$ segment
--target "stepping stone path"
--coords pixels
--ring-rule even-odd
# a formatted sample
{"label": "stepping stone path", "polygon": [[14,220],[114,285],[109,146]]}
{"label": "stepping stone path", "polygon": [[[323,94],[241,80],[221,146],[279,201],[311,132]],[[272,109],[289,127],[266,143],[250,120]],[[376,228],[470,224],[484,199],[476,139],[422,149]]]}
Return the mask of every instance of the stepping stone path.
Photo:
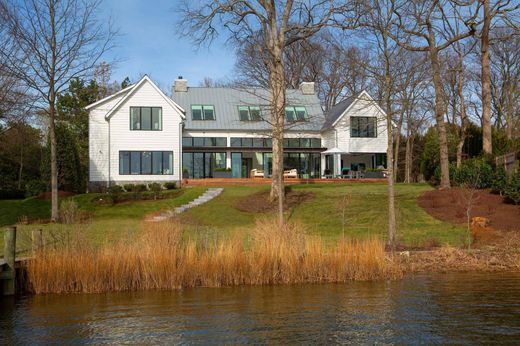
{"label": "stepping stone path", "polygon": [[168,211],[164,212],[157,216],[153,217],[150,221],[155,222],[163,221],[173,217],[191,208],[198,206],[207,202],[211,200],[221,194],[224,189],[222,188],[209,188],[200,196],[194,200],[188,203],[176,208],[172,211]]}

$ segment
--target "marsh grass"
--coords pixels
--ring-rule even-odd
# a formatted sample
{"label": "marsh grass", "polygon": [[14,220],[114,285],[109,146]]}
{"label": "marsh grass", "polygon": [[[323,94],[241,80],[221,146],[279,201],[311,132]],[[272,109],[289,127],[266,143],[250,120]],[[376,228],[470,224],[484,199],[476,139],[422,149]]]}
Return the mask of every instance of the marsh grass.
{"label": "marsh grass", "polygon": [[77,232],[71,233],[73,238],[58,247],[48,248],[27,264],[27,289],[34,293],[79,293],[155,289],[174,289],[199,286],[210,287],[241,285],[258,285],[302,283],[344,282],[352,280],[377,280],[401,276],[401,269],[385,258],[384,243],[373,237],[362,239],[342,239],[333,246],[325,246],[319,236],[306,236],[300,223],[288,223],[282,226],[271,220],[259,220],[255,225],[248,239],[241,233],[234,233],[224,240],[206,242],[200,239],[191,239],[185,236],[179,223],[170,221],[148,225],[142,235],[133,242],[123,241],[102,246],[93,246]]}

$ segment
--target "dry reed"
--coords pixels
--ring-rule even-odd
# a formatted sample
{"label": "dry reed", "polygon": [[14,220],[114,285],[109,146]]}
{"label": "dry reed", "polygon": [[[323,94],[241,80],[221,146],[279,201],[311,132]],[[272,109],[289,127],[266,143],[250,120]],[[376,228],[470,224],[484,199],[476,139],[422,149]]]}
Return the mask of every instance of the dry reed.
{"label": "dry reed", "polygon": [[319,237],[306,236],[301,225],[294,223],[288,223],[282,226],[272,221],[265,220],[257,222],[249,242],[238,234],[220,242],[200,244],[193,240],[183,240],[182,226],[172,221],[148,225],[142,236],[131,243],[122,242],[97,248],[90,246],[86,240],[76,241],[57,249],[47,249],[27,264],[28,289],[35,293],[50,293],[97,292],[154,289],[173,289],[200,286],[213,287],[239,285],[264,285],[269,284],[343,282],[351,280],[374,280],[397,277],[402,274],[400,268],[390,263],[385,257],[383,242],[373,237],[362,240],[343,239],[333,246],[325,247]]}

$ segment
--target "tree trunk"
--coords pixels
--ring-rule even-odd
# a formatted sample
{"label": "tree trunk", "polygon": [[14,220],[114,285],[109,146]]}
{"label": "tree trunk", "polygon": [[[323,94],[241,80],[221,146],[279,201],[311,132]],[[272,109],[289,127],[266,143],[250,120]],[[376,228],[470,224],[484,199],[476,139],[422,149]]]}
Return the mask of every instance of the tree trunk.
{"label": "tree trunk", "polygon": [[386,119],[388,139],[387,145],[387,168],[388,176],[387,174],[388,190],[388,246],[392,252],[395,251],[396,243],[396,226],[395,203],[394,178],[394,170],[393,135],[392,112],[391,97],[392,89],[390,67],[390,57],[388,52],[387,39],[386,34],[383,35],[384,42],[385,64],[385,93]]}
{"label": "tree trunk", "polygon": [[443,92],[440,68],[438,57],[438,50],[436,46],[436,42],[435,35],[430,25],[429,30],[429,50],[432,70],[432,74],[435,90],[435,107],[436,123],[439,141],[439,151],[441,174],[440,188],[445,189],[450,188],[449,163],[447,137],[444,116],[445,106],[443,96]]}
{"label": "tree trunk", "polygon": [[24,148],[23,143],[22,144],[20,147],[20,159],[19,163],[18,182],[18,190],[21,190],[21,185],[23,173],[23,152]]}
{"label": "tree trunk", "polygon": [[408,132],[406,141],[405,156],[405,175],[404,182],[407,183],[411,183],[412,154],[411,151],[411,137],[410,132]]}
{"label": "tree trunk", "polygon": [[58,202],[58,182],[57,159],[57,144],[55,128],[55,118],[56,112],[55,103],[56,99],[55,82],[55,68],[57,61],[57,48],[56,39],[55,16],[55,7],[54,0],[50,0],[49,6],[50,12],[51,36],[51,47],[52,59],[50,68],[49,85],[49,125],[51,173],[51,222],[57,222],[59,217]]}
{"label": "tree trunk", "polygon": [[461,124],[459,136],[459,140],[457,146],[457,159],[456,164],[457,168],[460,168],[462,163],[462,152],[464,144],[466,137],[466,132],[468,124],[466,113],[465,102],[465,98],[463,93],[464,81],[464,67],[462,53],[459,52],[459,69],[458,88],[457,92],[460,103],[460,110]]}
{"label": "tree trunk", "polygon": [[272,62],[270,70],[270,88],[271,98],[272,128],[273,154],[272,152],[273,167],[271,188],[270,197],[271,201],[278,200],[278,216],[280,224],[283,224],[284,220],[283,205],[284,207],[284,196],[283,159],[283,141],[285,113],[285,79],[283,62],[282,57],[282,50],[277,45],[272,52]]}
{"label": "tree trunk", "polygon": [[396,137],[394,149],[394,168],[393,172],[394,178],[395,183],[397,178],[398,172],[399,156],[399,152],[401,140],[401,132],[404,116],[404,110],[400,112],[400,117],[398,121],[396,132]]}
{"label": "tree trunk", "polygon": [[489,0],[483,0],[484,21],[483,24],[481,38],[481,56],[482,100],[482,114],[483,146],[483,152],[486,154],[492,154],[492,137],[490,117],[491,117],[491,80],[490,69],[489,46],[489,34],[491,18]]}

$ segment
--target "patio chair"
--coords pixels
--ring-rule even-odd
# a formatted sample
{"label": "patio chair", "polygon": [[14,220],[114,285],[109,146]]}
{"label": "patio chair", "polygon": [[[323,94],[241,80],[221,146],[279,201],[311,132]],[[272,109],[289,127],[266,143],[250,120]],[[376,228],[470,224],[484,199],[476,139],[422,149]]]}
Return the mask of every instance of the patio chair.
{"label": "patio chair", "polygon": [[264,178],[264,170],[254,169],[252,170],[251,171],[251,178]]}
{"label": "patio chair", "polygon": [[285,170],[284,173],[284,178],[297,178],[298,176],[298,174],[297,169],[293,169],[289,170]]}

